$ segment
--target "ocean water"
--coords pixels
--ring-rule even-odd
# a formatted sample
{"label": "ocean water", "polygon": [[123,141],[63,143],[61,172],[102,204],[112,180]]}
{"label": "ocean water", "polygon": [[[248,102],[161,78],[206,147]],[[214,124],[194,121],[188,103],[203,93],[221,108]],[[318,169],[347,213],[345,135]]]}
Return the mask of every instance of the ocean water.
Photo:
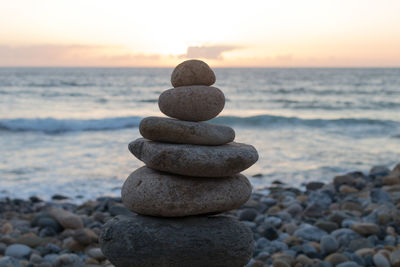
{"label": "ocean water", "polygon": [[[27,198],[33,195],[48,199],[55,194],[67,195],[78,202],[104,195],[118,196],[123,182],[130,173],[143,164],[128,152],[127,146],[129,142],[139,137],[138,126],[142,117],[153,115],[163,116],[158,108],[157,100],[160,93],[171,87],[169,80],[172,69],[148,68],[0,68],[0,196]],[[350,171],[359,170],[367,172],[371,166],[380,165],[391,167],[400,161],[400,69],[215,69],[217,80],[215,85],[224,92],[227,100],[224,111],[213,122],[232,126],[236,132],[236,141],[253,144],[261,157],[256,164],[244,172],[250,179],[255,189],[262,189],[275,180],[299,187],[310,181],[330,181],[333,176]]]}

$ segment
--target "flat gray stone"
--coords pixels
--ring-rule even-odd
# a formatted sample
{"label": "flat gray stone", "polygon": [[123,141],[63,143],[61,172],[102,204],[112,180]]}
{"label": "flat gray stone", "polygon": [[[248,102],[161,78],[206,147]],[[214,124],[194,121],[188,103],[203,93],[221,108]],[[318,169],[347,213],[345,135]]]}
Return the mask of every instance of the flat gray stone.
{"label": "flat gray stone", "polygon": [[253,146],[240,143],[232,142],[228,144],[220,146],[203,146],[183,144],[174,144],[151,141],[143,138],[139,138],[129,144],[128,148],[132,154],[142,161],[149,167],[161,171],[188,176],[205,177],[224,177],[236,174],[248,168],[258,160],[258,154]]}
{"label": "flat gray stone", "polygon": [[147,216],[126,216],[120,215],[110,220],[103,226],[99,240],[103,254],[117,267],[146,267],[150,266],[167,267],[227,267],[243,267],[251,258],[253,251],[253,234],[247,226],[230,217],[222,216],[200,216],[180,218],[162,218]]}
{"label": "flat gray stone", "polygon": [[198,60],[193,59],[191,60],[187,60],[179,64],[173,71],[171,77],[171,84],[175,87],[193,85],[204,85],[208,86],[214,84],[216,80],[215,74],[209,66],[204,61]]}
{"label": "flat gray stone", "polygon": [[8,246],[5,252],[5,256],[8,256],[20,259],[23,258],[28,258],[32,251],[33,250],[29,247],[23,244],[13,244],[9,246]]}
{"label": "flat gray stone", "polygon": [[15,258],[7,256],[0,258],[0,266],[3,267],[22,267],[22,264]]}
{"label": "flat gray stone", "polygon": [[147,117],[142,120],[139,127],[140,132],[143,137],[154,141],[201,145],[222,145],[233,141],[235,137],[235,133],[233,129],[227,126],[200,122],[191,122],[178,120],[169,118],[157,117]]}
{"label": "flat gray stone", "polygon": [[129,209],[134,212],[145,215],[170,217],[220,213],[226,211],[238,208],[244,204],[251,196],[252,186],[246,177],[240,174],[224,178],[204,178],[175,175],[157,171],[146,167],[141,167],[132,173],[125,182],[122,188],[122,200],[124,205]]}
{"label": "flat gray stone", "polygon": [[196,85],[191,86],[183,86],[165,90],[159,97],[158,104],[161,112],[170,117],[187,121],[204,121],[209,120],[215,117],[223,110],[225,103],[225,98],[222,91],[215,87]]}
{"label": "flat gray stone", "polygon": [[293,235],[301,238],[307,240],[311,241],[320,242],[321,238],[326,235],[327,235],[327,232],[317,227],[313,226],[306,226],[295,231]]}

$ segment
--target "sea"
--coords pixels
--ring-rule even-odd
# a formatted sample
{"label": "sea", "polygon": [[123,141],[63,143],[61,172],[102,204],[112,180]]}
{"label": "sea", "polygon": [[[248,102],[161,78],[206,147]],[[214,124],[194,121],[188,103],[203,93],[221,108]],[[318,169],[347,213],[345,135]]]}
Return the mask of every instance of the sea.
{"label": "sea", "polygon": [[[25,198],[36,196],[49,201],[54,194],[66,196],[72,201],[80,202],[102,196],[120,196],[121,186],[128,175],[143,164],[128,151],[128,143],[140,137],[138,126],[142,118],[149,116],[163,116],[158,107],[158,96],[165,90],[171,88],[170,79],[172,69],[168,68],[0,68],[0,197]],[[381,165],[391,168],[400,161],[400,69],[367,68],[216,68],[217,86],[225,93],[226,103],[223,112],[211,122],[231,126],[237,132],[235,141],[251,144],[259,151],[259,162],[243,172],[251,181],[255,190],[262,192],[275,181],[303,189],[305,183],[312,181],[329,182],[334,176],[353,171],[368,172],[372,166]]]}

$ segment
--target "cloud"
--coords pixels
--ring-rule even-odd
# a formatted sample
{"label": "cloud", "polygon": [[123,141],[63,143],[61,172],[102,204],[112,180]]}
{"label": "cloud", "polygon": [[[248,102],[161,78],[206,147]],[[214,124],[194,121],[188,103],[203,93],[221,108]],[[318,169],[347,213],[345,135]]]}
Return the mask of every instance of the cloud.
{"label": "cloud", "polygon": [[219,60],[223,59],[222,56],[223,53],[229,51],[230,51],[242,48],[241,47],[229,45],[213,45],[209,46],[203,45],[205,46],[188,46],[186,54],[181,55],[180,58],[196,58],[213,59],[217,59]]}
{"label": "cloud", "polygon": [[135,54],[120,46],[108,46],[86,45],[44,45],[18,46],[14,47],[10,46],[0,45],[0,66],[153,66],[158,64],[162,57],[157,54]]}

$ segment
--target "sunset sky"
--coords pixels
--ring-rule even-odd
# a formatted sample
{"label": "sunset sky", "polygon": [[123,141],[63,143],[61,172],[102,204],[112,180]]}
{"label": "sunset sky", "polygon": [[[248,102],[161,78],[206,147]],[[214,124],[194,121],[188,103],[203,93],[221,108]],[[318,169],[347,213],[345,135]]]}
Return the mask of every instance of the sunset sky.
{"label": "sunset sky", "polygon": [[141,66],[156,67],[173,66],[187,58],[202,58],[215,67],[326,67],[400,67],[400,0],[324,0],[234,1],[205,0],[199,1],[149,1],[57,0],[16,0],[2,2],[0,12],[0,66]]}

